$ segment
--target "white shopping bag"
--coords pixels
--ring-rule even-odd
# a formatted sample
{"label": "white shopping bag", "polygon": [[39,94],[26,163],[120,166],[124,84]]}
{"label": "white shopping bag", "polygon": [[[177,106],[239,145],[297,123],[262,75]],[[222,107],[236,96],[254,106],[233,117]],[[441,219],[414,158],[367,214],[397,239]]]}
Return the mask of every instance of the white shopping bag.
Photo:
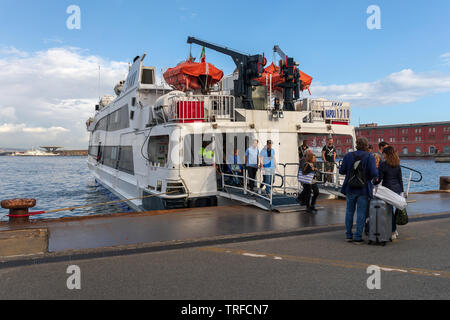
{"label": "white shopping bag", "polygon": [[405,198],[403,196],[399,195],[393,191],[379,184],[379,185],[374,186],[374,188],[373,193],[374,197],[378,198],[395,207],[401,210],[405,209],[407,207],[407,203]]}

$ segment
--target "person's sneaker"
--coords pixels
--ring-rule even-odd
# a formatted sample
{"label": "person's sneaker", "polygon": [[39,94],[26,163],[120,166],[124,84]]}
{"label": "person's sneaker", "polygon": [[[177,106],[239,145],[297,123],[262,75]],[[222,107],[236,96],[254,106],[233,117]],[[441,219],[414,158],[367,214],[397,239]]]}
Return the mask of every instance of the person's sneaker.
{"label": "person's sneaker", "polygon": [[364,240],[360,239],[362,240],[353,240],[353,243],[357,245],[359,245],[364,244]]}
{"label": "person's sneaker", "polygon": [[399,238],[399,234],[397,230],[396,229],[395,233],[397,240]]}
{"label": "person's sneaker", "polygon": [[353,242],[353,238],[346,238],[346,242]]}
{"label": "person's sneaker", "polygon": [[396,232],[393,232],[391,236],[391,240],[396,240],[397,238]]}
{"label": "person's sneaker", "polygon": [[314,213],[314,210],[310,207],[309,206],[306,210],[306,212],[310,213]]}

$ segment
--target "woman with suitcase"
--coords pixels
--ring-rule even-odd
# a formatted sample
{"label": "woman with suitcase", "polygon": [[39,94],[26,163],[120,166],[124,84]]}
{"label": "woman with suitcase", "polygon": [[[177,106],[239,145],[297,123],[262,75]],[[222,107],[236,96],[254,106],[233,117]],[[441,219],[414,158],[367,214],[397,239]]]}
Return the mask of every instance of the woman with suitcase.
{"label": "woman with suitcase", "polygon": [[[396,151],[391,145],[383,149],[382,154],[384,161],[380,163],[379,168],[379,175],[376,184],[382,183],[383,186],[388,188],[398,194],[403,196],[404,190],[403,184],[402,173],[400,165],[400,159]],[[395,216],[394,208],[392,206],[392,240],[397,239],[398,235]]]}
{"label": "woman with suitcase", "polygon": [[315,213],[318,211],[315,207],[316,201],[319,195],[319,190],[317,185],[314,179],[317,169],[315,166],[316,160],[316,156],[312,153],[307,153],[306,157],[306,161],[303,167],[302,174],[299,181],[301,181],[303,185],[304,189],[304,194],[303,199],[305,202],[307,209],[305,210],[309,213]]}

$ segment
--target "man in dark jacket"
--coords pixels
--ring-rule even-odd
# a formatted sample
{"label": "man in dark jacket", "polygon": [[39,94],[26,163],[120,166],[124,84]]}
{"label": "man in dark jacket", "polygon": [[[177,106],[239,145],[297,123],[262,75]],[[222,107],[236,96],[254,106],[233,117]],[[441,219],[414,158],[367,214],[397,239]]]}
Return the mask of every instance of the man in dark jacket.
{"label": "man in dark jacket", "polygon": [[[366,138],[362,137],[356,140],[356,147],[357,151],[345,154],[339,173],[346,176],[342,188],[342,193],[346,195],[347,204],[345,221],[346,227],[346,237],[347,241],[352,241],[356,244],[363,244],[362,235],[364,227],[369,201],[373,195],[373,187],[372,180],[378,176],[378,171],[376,167],[375,159],[372,154],[367,152],[368,142]],[[349,179],[354,169],[354,165],[357,160],[361,160],[362,165],[365,174],[364,185],[358,188],[352,188],[349,184]],[[356,230],[354,236],[352,231],[355,209],[357,209]]]}

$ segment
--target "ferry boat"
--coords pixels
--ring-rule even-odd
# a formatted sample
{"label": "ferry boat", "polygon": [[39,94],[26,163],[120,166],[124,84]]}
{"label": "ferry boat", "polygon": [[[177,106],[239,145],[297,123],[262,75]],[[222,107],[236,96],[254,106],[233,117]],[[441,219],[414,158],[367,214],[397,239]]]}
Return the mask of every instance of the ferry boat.
{"label": "ferry boat", "polygon": [[42,151],[33,147],[31,150],[29,150],[22,152],[15,152],[10,155],[12,156],[57,156],[57,154],[55,153]]}
{"label": "ferry boat", "polygon": [[[199,44],[231,56],[236,63],[238,69],[235,73],[213,81],[208,81],[210,65],[202,66],[203,60],[197,67],[197,73],[174,75],[173,70],[168,70],[171,86],[165,82],[156,83],[156,67],[144,66],[145,54],[134,59],[127,77],[115,86],[116,96],[103,96],[95,107],[96,115],[85,123],[90,133],[88,163],[89,169],[100,184],[122,199],[129,199],[128,204],[136,210],[148,210],[217,205],[218,197],[229,197],[265,208],[272,209],[278,195],[294,197],[300,188],[297,181],[298,161],[298,148],[304,139],[313,136],[348,136],[355,142],[355,130],[350,124],[350,104],[326,100],[296,99],[296,90],[308,89],[310,85],[301,85],[299,72],[293,66],[293,77],[283,74],[287,80],[283,90],[273,90],[272,75],[260,65],[266,64],[264,56],[240,56],[226,48],[189,38],[187,42]],[[259,151],[265,146],[267,140],[272,140],[277,163],[277,173],[269,194],[247,189],[248,175],[241,177],[244,182],[239,185],[229,183],[231,174],[225,171],[227,160],[236,150],[243,165],[245,151],[252,143],[253,139],[259,140]],[[336,167],[333,176],[334,185],[324,183],[320,186],[322,191],[337,194],[343,178],[338,176]],[[278,50],[281,57],[280,67],[287,67],[294,62]],[[256,71],[250,80],[242,77],[250,73],[245,69],[245,64]],[[261,182],[259,174],[256,179]]]}

